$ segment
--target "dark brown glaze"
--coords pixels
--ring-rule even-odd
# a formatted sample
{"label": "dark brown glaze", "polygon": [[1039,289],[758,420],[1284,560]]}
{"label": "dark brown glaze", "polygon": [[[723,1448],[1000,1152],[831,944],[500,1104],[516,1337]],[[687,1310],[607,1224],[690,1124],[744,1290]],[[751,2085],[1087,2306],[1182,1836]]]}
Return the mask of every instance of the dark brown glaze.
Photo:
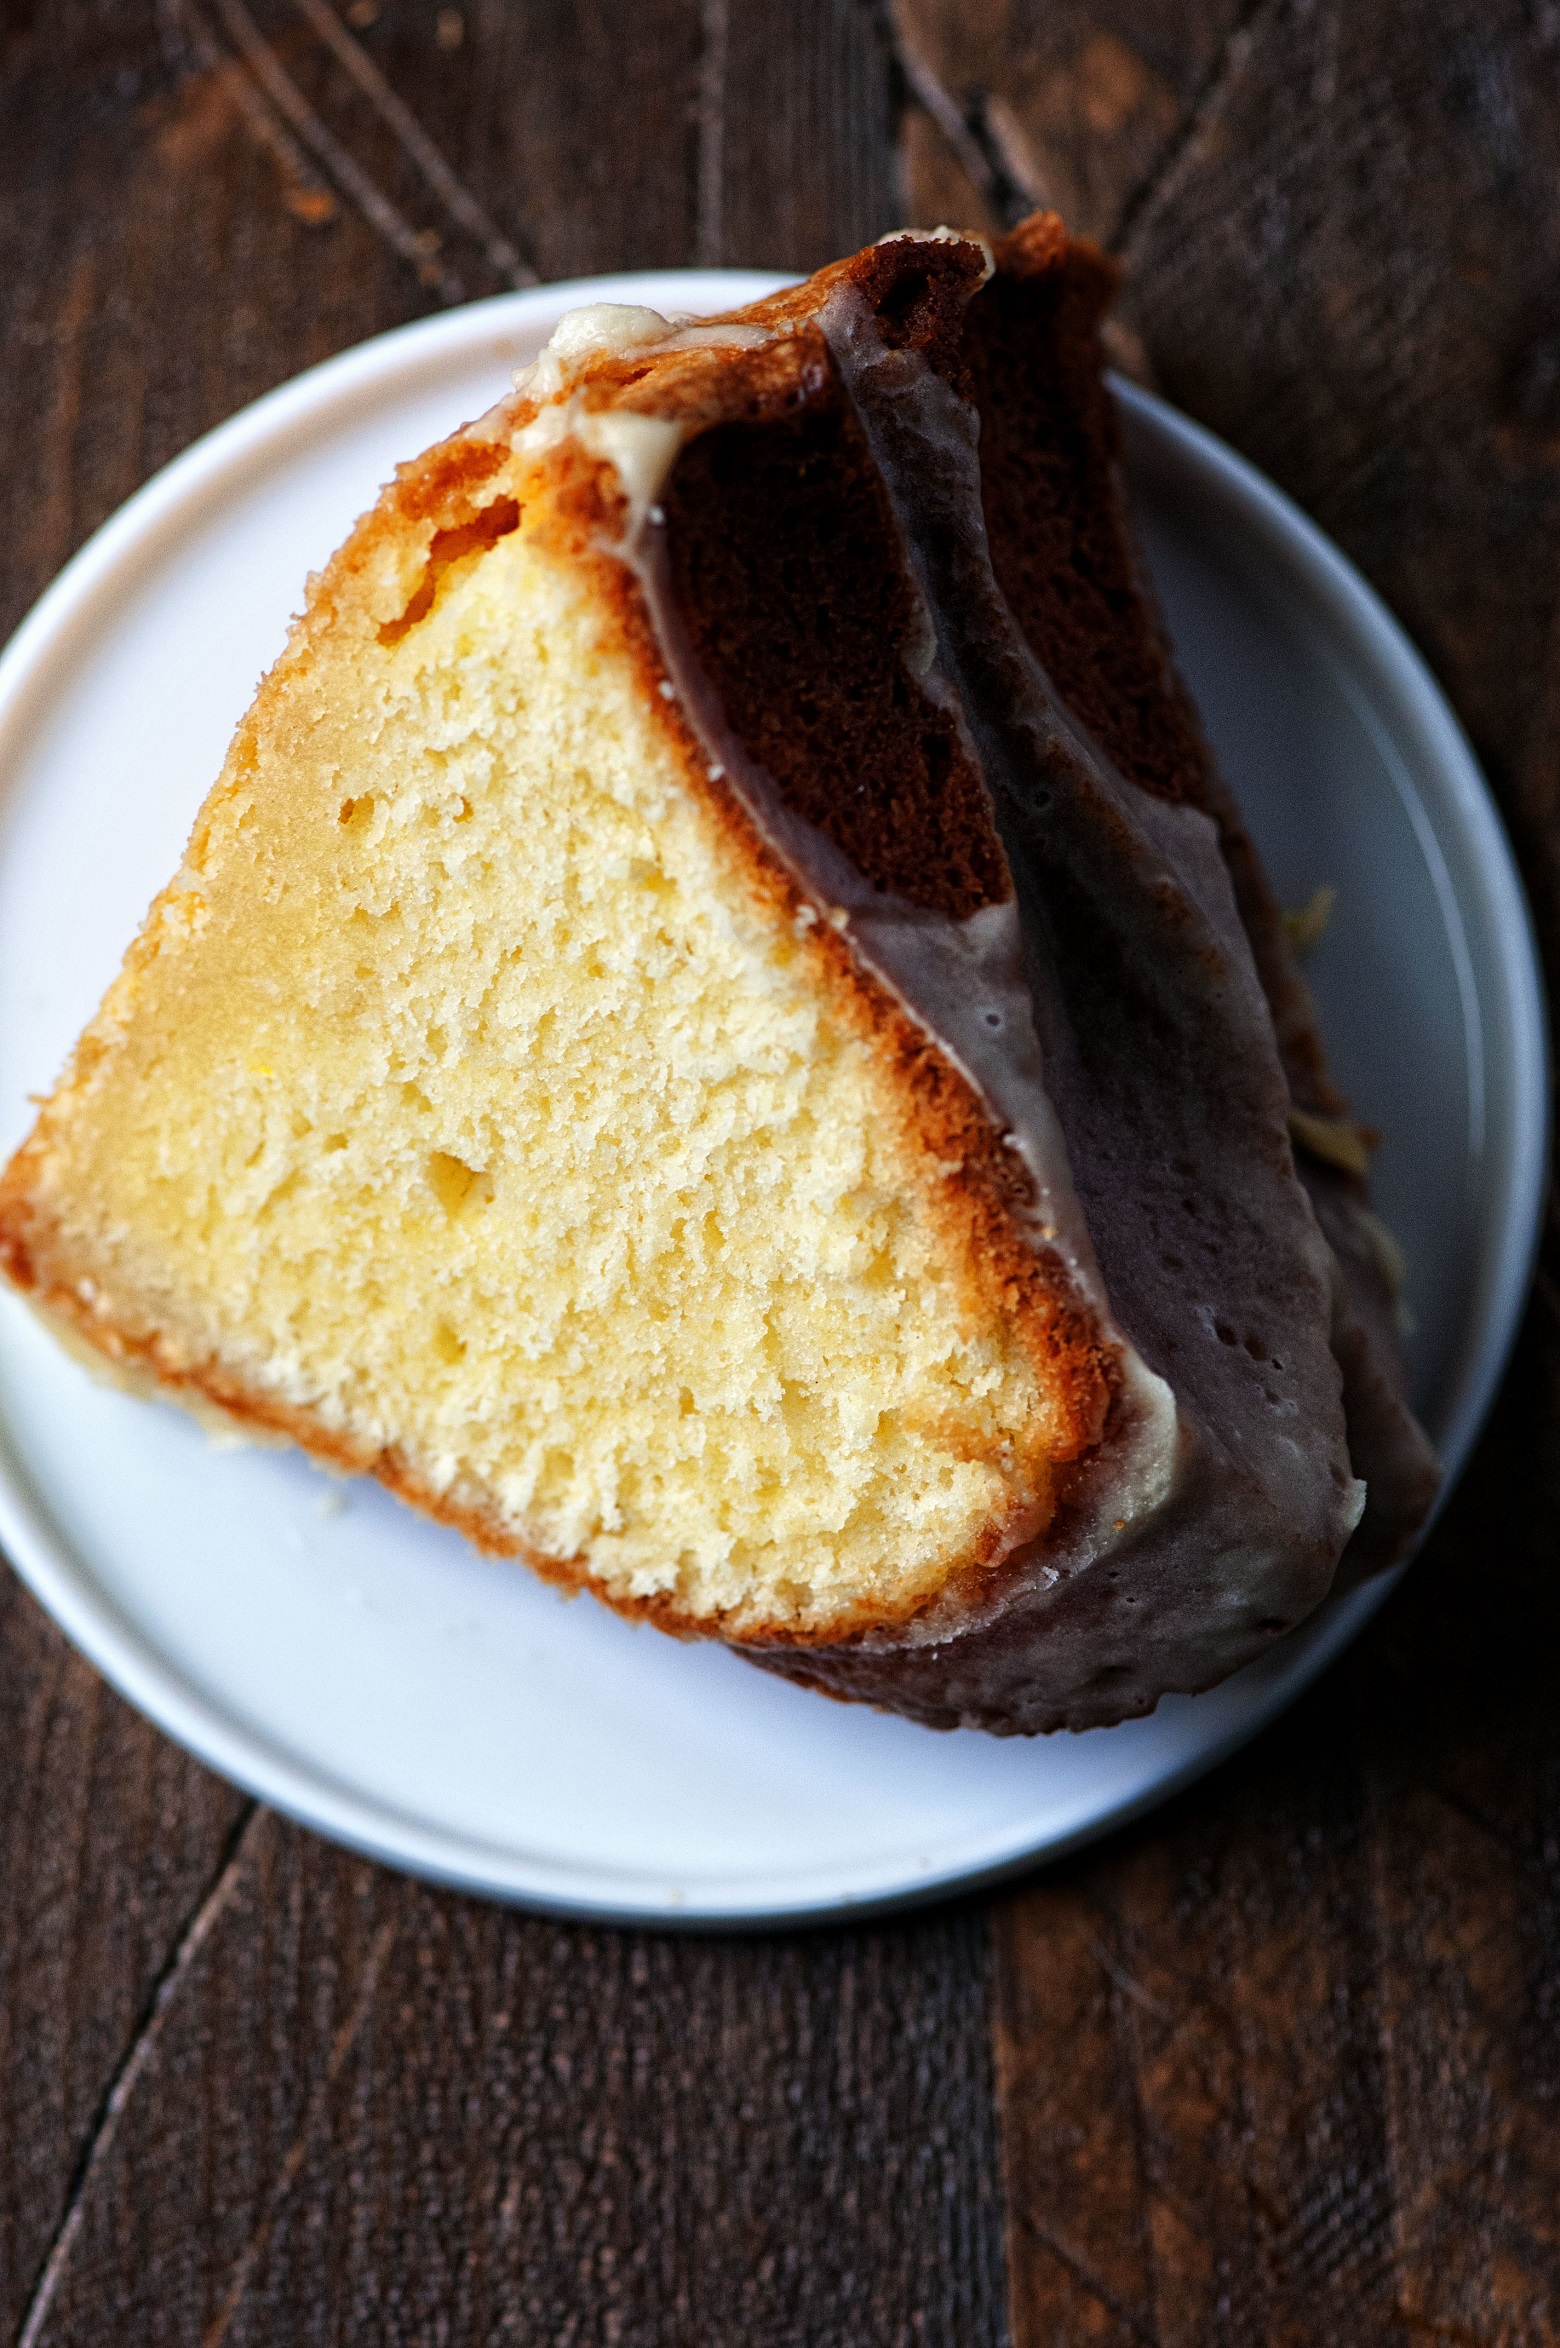
{"label": "dark brown glaze", "polygon": [[1342,1370],[1351,1459],[1367,1487],[1367,1509],[1342,1558],[1334,1588],[1336,1595],[1399,1562],[1412,1546],[1436,1501],[1442,1478],[1434,1452],[1405,1402],[1403,1356],[1398,1330],[1396,1289],[1360,1179],[1319,1161],[1297,1150],[1297,1167],[1337,1267],[1332,1344]]}
{"label": "dark brown glaze", "polygon": [[[1274,1024],[1290,1095],[1298,1108],[1336,1116],[1347,1106],[1331,1076],[1310,996],[1295,966],[1278,906],[1238,807],[1214,760],[1171,655],[1118,490],[1118,421],[1104,378],[1097,328],[1117,280],[1114,266],[1085,242],[1069,239],[1055,215],[1037,215],[999,244],[997,270],[968,306],[961,355],[981,422],[982,505],[994,572],[1025,639],[1070,709],[1130,782],[1160,798],[1200,807],[1212,816]],[[1344,1375],[1351,1454],[1368,1491],[1366,1512],[1345,1556],[1339,1587],[1395,1563],[1411,1549],[1434,1501],[1441,1477],[1429,1445],[1409,1410],[1391,1279],[1368,1227],[1368,1185],[1298,1146],[1297,1168],[1342,1274],[1335,1305],[1335,1347]]]}
{"label": "dark brown glaze", "polygon": [[[844,422],[827,365],[799,368],[795,393],[722,420],[700,394],[699,423],[662,494],[663,522],[633,556],[678,701],[718,776],[756,813],[760,831],[911,1006],[918,990],[869,900],[876,891],[951,933],[992,896],[969,888],[971,844],[984,856],[995,813],[1020,877],[1029,986],[1042,1015],[1047,1090],[1061,1115],[1103,1331],[1118,1321],[1148,1369],[1175,1391],[1177,1426],[1162,1499],[1146,1507],[1127,1465],[1145,1394],[1123,1388],[1103,1445],[1066,1473],[1058,1516],[975,1589],[962,1574],[918,1623],[806,1647],[775,1635],[775,1667],[934,1721],[1012,1731],[1117,1719],[1236,1669],[1325,1596],[1358,1505],[1345,1444],[1333,1336],[1342,1286],[1295,1177],[1274,1027],[1221,858],[1197,727],[1141,600],[1109,463],[1065,453],[1104,516],[1081,512],[1072,547],[1090,593],[1073,595],[1072,675],[1097,695],[1087,631],[1114,630],[1113,742],[1156,786],[1127,779],[1038,666],[990,572],[965,372],[949,317],[980,280],[970,244],[897,238],[782,299],[792,346],[824,334],[867,439]],[[637,363],[619,393],[664,415],[673,401],[676,361]],[[1076,287],[1073,323],[1087,322],[1080,376],[1108,418],[1091,333],[1103,271]],[[951,756],[958,790],[936,790],[928,741]],[[776,376],[773,349],[733,365],[731,375]],[[997,808],[972,793],[972,734]],[[933,1043],[949,1031],[922,1000]]]}
{"label": "dark brown glaze", "polygon": [[908,1636],[765,1660],[816,1687],[888,1704],[934,1726],[977,1725],[1002,1734],[1103,1724],[1149,1709],[1165,1691],[1206,1687],[1253,1658],[1325,1597],[1362,1498],[1350,1473],[1332,1332],[1333,1265],[1295,1174],[1286,1132],[1288,1097],[1270,1019],[1212,824],[1200,808],[1133,787],[1076,722],[1018,631],[993,576],[981,518],[975,417],[954,386],[909,353],[887,350],[868,307],[846,290],[824,312],[825,331],[872,444],[936,623],[943,669],[958,694],[1019,889],[1030,988],[1050,1093],[1114,1322],[1175,1410],[1165,1481],[1152,1505],[1124,1501],[1124,1444],[1076,1467],[1058,1520],[1022,1555],[991,1605],[931,1607]]}
{"label": "dark brown glaze", "polygon": [[1042,213],[1000,241],[995,274],[970,303],[959,357],[981,420],[982,507],[995,574],[1017,623],[1065,702],[1126,778],[1157,796],[1200,807],[1213,816],[1275,1024],[1295,1103],[1325,1115],[1347,1107],[1329,1076],[1311,1002],[1287,946],[1277,903],[1237,805],[1215,764],[1193,704],[1169,652],[1167,635],[1130,529],[1120,485],[1119,419],[1105,381],[1098,326],[1118,282],[1115,266],[1086,242],[1069,238],[1056,216]]}
{"label": "dark brown glaze", "polygon": [[882,483],[855,418],[831,377],[804,409],[771,421],[714,426],[685,449],[662,495],[671,583],[694,656],[749,758],[771,778],[784,804],[833,843],[873,887],[916,906],[960,918],[1009,897],[1010,886],[982,782],[960,740],[956,719],[917,681],[906,656],[921,623]]}
{"label": "dark brown glaze", "polygon": [[1102,375],[1096,327],[1115,289],[1116,268],[1093,248],[1068,240],[1059,222],[1045,216],[998,248],[1000,266],[969,304],[960,352],[980,422],[982,507],[994,572],[1015,618],[1069,708],[1123,775],[1161,798],[1203,804],[1204,752],[1191,706],[1148,625],[1115,491],[1118,444],[1115,411]]}

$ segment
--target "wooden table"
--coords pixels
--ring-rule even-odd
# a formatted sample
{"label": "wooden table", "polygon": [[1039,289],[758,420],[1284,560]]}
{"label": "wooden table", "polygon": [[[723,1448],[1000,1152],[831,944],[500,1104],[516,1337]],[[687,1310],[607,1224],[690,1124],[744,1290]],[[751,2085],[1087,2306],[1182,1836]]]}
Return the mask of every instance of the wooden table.
{"label": "wooden table", "polygon": [[[718,2348],[1441,2343],[1513,2348],[1560,2340],[1560,1290],[1543,1279],[1494,1425],[1428,1554],[1348,1660],[1257,1746],[1145,1824],[1011,1894],[860,1929],[727,1942],[566,1927],[443,1895],[340,1854],[219,1784],[112,1697],[11,1579],[0,1590],[0,2336],[32,2343],[706,2343]],[[0,21],[0,598],[8,629],[86,534],[193,436],[296,370],[384,327],[511,282],[694,260],[808,266],[906,219],[996,220],[1053,199],[1126,260],[1121,354],[1282,481],[1358,561],[1412,630],[1469,726],[1518,842],[1550,961],[1560,941],[1560,10],[1540,0],[829,0],[466,1],[12,0]]]}

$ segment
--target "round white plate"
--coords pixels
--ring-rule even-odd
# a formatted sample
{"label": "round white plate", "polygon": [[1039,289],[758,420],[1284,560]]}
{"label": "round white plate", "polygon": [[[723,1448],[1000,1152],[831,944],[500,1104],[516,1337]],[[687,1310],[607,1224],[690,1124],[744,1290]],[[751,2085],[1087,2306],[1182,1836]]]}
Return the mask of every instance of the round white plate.
{"label": "round white plate", "polygon": [[[1316,1675],[1381,1602],[1380,1584],[1332,1607],[1237,1680],[1117,1729],[1024,1742],[935,1733],[785,1686],[719,1650],[683,1647],[477,1555],[368,1484],[340,1485],[289,1454],[217,1450],[173,1407],[140,1404],[91,1382],[7,1296],[0,1308],[0,1539],[42,1603],[121,1692],[212,1766],[321,1832],[408,1869],[501,1898],[600,1918],[751,1924],[913,1900],[1057,1853],[1164,1797],[1250,1736]],[[1417,1394],[1452,1474],[1466,1459],[1515,1332],[1536,1232],[1547,1134],[1542,1002],[1521,888],[1483,781],[1428,674],[1368,589],[1298,513],[1228,450],[1158,403],[1123,385],[1131,488],[1186,671],[1287,903],[1334,884],[1339,904],[1312,971],[1336,1062],[1363,1115],[1386,1130],[1378,1195],[1411,1260]],[[492,403],[569,305],[602,297],[699,312],[751,298],[781,281],[743,273],[676,273],[552,287],[488,301],[387,335],[305,375],[220,428],[157,477],[74,559],[0,660],[0,1154],[16,1144],[164,878],[310,571],[328,555],[394,465]]]}

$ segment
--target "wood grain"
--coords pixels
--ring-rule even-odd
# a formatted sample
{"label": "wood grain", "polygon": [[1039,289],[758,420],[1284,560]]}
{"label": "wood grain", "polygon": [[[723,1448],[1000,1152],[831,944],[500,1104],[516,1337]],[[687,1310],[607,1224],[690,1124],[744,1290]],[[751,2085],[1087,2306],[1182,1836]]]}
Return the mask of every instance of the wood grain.
{"label": "wood grain", "polygon": [[1010,6],[971,9],[964,0],[894,0],[892,23],[905,56],[908,82],[945,121],[941,155],[919,122],[911,130],[911,199],[916,219],[942,217],[946,194],[937,187],[950,146],[963,149],[964,178],[1001,226],[1041,204],[1061,211],[1075,231],[1111,244],[1186,132],[1253,0],[1014,0]]}
{"label": "wood grain", "polygon": [[150,1730],[106,1689],[7,1573],[0,1581],[0,2337],[11,2341],[101,2120],[108,2089],[151,2001],[186,1918],[198,1905],[249,1805]]}
{"label": "wood grain", "polygon": [[[455,2341],[819,2344],[1046,2342],[1467,2344],[1519,2348],[1560,2340],[1560,1734],[1554,1725],[1560,1286],[1549,1286],[1478,1464],[1426,1559],[1349,1661],[1247,1756],[1131,1834],[995,1905],[855,1931],[734,1943],[651,1937],[526,1920],[392,1877],[248,1808],[104,1691],[14,1583],[0,1593],[0,2338],[40,2342]],[[1560,16],[1510,0],[1088,0],[757,4],[753,1],[365,0],[336,10],[373,74],[357,72],[297,0],[12,0],[0,34],[0,423],[0,623],[8,629],[79,541],[157,465],[261,390],[361,337],[514,277],[703,261],[802,269],[913,215],[999,221],[1038,192],[1123,249],[1145,366],[1308,503],[1408,619],[1468,721],[1517,832],[1553,967],[1560,967],[1560,311]],[[468,207],[374,94],[374,73],[412,112]]]}
{"label": "wood grain", "polygon": [[1128,306],[1167,394],[1240,446],[1296,496],[1368,573],[1441,675],[1514,819],[1526,823],[1519,771],[1543,702],[1560,582],[1554,550],[1560,517],[1560,211],[1560,19],[1510,0],[1443,0],[1418,12],[1423,35],[1405,40],[1397,10],[1336,0],[1264,0],[1174,169],[1140,212],[1125,250],[1131,278]]}
{"label": "wood grain", "polygon": [[1233,1768],[1110,1848],[998,1906],[996,1924],[999,2071],[1008,2163],[1009,2255],[1016,2348],[1095,2340],[1169,2347],[1346,2340],[1358,2348],[1423,2339],[1532,2348],[1560,2337],[1560,2075],[1552,2026],[1560,1991],[1560,1774],[1555,1761],[1553,1660],[1560,1631],[1552,1531],[1559,1490],[1546,1435],[1560,1406],[1560,1339],[1543,1315],[1531,1326],[1497,1423],[1427,1555],[1347,1661]]}
{"label": "wood grain", "polygon": [[718,241],[704,256],[733,265],[809,270],[900,225],[903,217],[895,166],[890,60],[868,10],[857,0],[818,0],[804,8],[775,8],[760,0],[705,0],[706,15],[727,20],[725,79],[721,93],[723,182]]}
{"label": "wood grain", "polygon": [[[1542,1303],[1478,1464],[1409,1583],[1342,1669],[1249,1756],[1151,1827],[998,1910],[996,1944],[1014,2342],[1380,2342],[1539,2343],[1560,2339],[1560,2141],[1552,2022],[1560,1973],[1555,1884],[1560,1824],[1553,1686],[1560,1326]],[[1560,947],[1555,539],[1560,456],[1554,403],[1560,116],[1555,27],[1542,13],[1451,4],[1403,11],[1268,0],[1242,22],[1157,178],[1124,208],[1127,308],[1159,385],[1279,478],[1353,555],[1418,637],[1473,735],[1516,832],[1552,970]]]}
{"label": "wood grain", "polygon": [[[1005,2337],[1005,2306],[983,1915],[770,1942],[677,1941],[536,1923],[435,1893],[351,1860],[242,1802],[126,1711],[7,1580],[0,1633],[0,2338],[37,2342],[522,2341],[991,2344]],[[29,462],[0,469],[0,628],[14,622],[77,543],[155,467],[242,403],[329,352],[454,298],[497,290],[490,235],[462,227],[393,123],[299,9],[280,0],[164,0],[161,6],[13,8],[0,60],[0,419]],[[352,33],[503,242],[546,275],[690,262],[712,220],[718,260],[802,267],[893,223],[890,63],[871,19],[843,0],[791,10],[777,40],[757,8],[406,5],[354,10]],[[286,85],[251,70],[246,19]]]}
{"label": "wood grain", "polygon": [[519,2341],[989,2342],[1003,2336],[1003,2285],[984,2021],[985,1932],[981,1917],[959,1912],[875,1931],[736,1944],[550,1925],[439,1894],[338,1854],[261,1812],[234,1857],[229,1884],[87,2194],[73,2251],[34,2335],[41,2343],[98,2342],[106,2306],[122,2342]]}

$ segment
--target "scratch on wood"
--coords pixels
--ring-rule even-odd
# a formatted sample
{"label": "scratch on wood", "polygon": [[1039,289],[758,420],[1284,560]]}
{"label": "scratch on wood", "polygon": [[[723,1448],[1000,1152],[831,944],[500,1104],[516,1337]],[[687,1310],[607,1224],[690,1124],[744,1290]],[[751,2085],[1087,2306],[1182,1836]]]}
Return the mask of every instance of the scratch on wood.
{"label": "scratch on wood", "polygon": [[80,2232],[93,2183],[109,2157],[124,2114],[153,2057],[172,2002],[231,1897],[241,1869],[244,1845],[261,1812],[258,1804],[250,1803],[239,1817],[225,1845],[214,1876],[180,1936],[171,1957],[155,1985],[134,2038],[109,2087],[77,2168],[62,2219],[52,2240],[19,2333],[15,2348],[36,2348]]}
{"label": "scratch on wood", "polygon": [[1158,2332],[1116,2298],[1084,2264],[1069,2252],[1026,2211],[1019,2218],[1024,2230],[1039,2247],[1056,2261],[1079,2287],[1127,2331],[1133,2340],[1144,2344],[1144,2348],[1158,2348]]}
{"label": "scratch on wood", "polygon": [[1505,1831],[1445,1785],[1427,1778],[1422,1790],[1432,1800],[1437,1802],[1478,1836],[1492,1845],[1524,1875],[1536,1871],[1519,1838]]}
{"label": "scratch on wood", "polygon": [[1015,177],[1007,145],[993,133],[985,100],[978,100],[968,117],[929,64],[893,0],[885,0],[878,14],[882,35],[910,98],[927,114],[952,151],[968,179],[996,216],[1008,227],[1045,200],[1036,184]]}
{"label": "scratch on wood", "polygon": [[[240,63],[225,56],[186,0],[158,0],[166,50],[188,59],[233,101],[256,143],[269,153],[281,172],[287,209],[311,226],[324,225],[338,214],[337,199]],[[171,132],[163,140],[164,149],[170,144]]]}
{"label": "scratch on wood", "polygon": [[1281,0],[1247,0],[1196,92],[1178,134],[1140,187],[1128,195],[1109,250],[1125,258],[1140,224],[1153,204],[1169,196],[1223,105],[1234,80],[1261,34],[1260,19],[1277,11]]}
{"label": "scratch on wood", "polygon": [[494,273],[516,289],[537,284],[539,277],[464,184],[413,113],[325,0],[295,0],[296,6],[376,108],[453,221],[480,243]]}
{"label": "scratch on wood", "polygon": [[269,97],[314,155],[398,255],[415,269],[421,281],[435,290],[446,303],[455,304],[467,298],[461,280],[436,257],[441,240],[435,231],[417,231],[360,166],[309,103],[263,37],[243,0],[212,0],[227,33]]}
{"label": "scratch on wood", "polygon": [[1175,2018],[1171,2009],[1145,1989],[1132,1977],[1098,1938],[1093,1938],[1089,1944],[1092,1952],[1116,1987],[1146,2010],[1159,2018],[1170,2020]]}
{"label": "scratch on wood", "polygon": [[701,0],[702,49],[699,74],[696,215],[696,260],[702,266],[719,266],[723,259],[724,221],[725,116],[729,38],[728,0]]}
{"label": "scratch on wood", "polygon": [[391,1917],[376,1934],[353,2008],[334,2036],[328,2061],[308,2100],[298,2132],[281,2165],[259,2221],[238,2260],[230,2287],[219,2312],[202,2337],[201,2348],[221,2348],[256,2266],[271,2237],[285,2201],[301,2169],[326,2102],[372,2008],[383,1966],[399,1929],[399,1918]]}

